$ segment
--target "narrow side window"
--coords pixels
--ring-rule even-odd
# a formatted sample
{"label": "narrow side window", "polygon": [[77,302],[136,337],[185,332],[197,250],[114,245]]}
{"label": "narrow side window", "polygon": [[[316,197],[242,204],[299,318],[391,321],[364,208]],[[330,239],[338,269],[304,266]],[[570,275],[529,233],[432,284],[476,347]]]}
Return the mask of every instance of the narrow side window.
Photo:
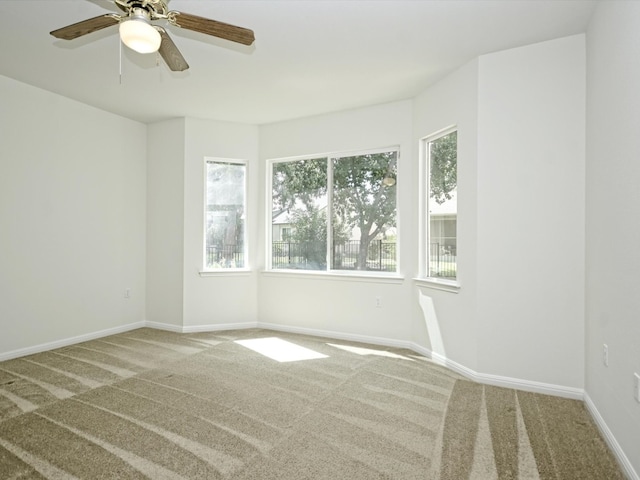
{"label": "narrow side window", "polygon": [[205,270],[245,268],[246,264],[245,237],[246,227],[246,163],[224,160],[206,160],[206,167],[205,241],[204,264]]}
{"label": "narrow side window", "polygon": [[426,225],[427,229],[426,240],[426,262],[425,269],[427,277],[451,280],[457,280],[457,248],[458,244],[457,231],[457,130],[450,129],[424,139],[423,151],[427,168],[427,214]]}

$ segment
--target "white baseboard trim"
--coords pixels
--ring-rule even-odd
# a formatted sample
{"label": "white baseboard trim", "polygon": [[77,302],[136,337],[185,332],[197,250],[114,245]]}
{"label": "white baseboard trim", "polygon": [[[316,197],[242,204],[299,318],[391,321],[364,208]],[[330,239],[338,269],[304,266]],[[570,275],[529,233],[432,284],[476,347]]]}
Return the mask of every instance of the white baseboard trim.
{"label": "white baseboard trim", "polygon": [[145,321],[144,326],[151,328],[178,333],[190,333],[207,332],[231,330],[236,330],[253,328],[257,328],[257,322],[247,322],[239,323],[219,324],[184,326],[151,321]]}
{"label": "white baseboard trim", "polygon": [[581,389],[514,378],[489,374],[479,373],[442,355],[432,352],[427,348],[412,343],[410,347],[413,350],[429,358],[436,363],[446,367],[476,382],[489,385],[556,396],[578,400],[583,400],[583,390]]}
{"label": "white baseboard trim", "polygon": [[510,377],[506,377],[488,374],[478,373],[475,378],[478,382],[490,385],[509,388],[543,394],[567,398],[582,401],[584,397],[584,392],[582,389],[540,382],[529,381]]}
{"label": "white baseboard trim", "polygon": [[381,337],[377,337],[354,334],[301,327],[261,322],[258,322],[257,327],[277,331],[308,335],[316,337],[321,337],[365,343],[376,345],[401,348],[411,348],[409,342]]}
{"label": "white baseboard trim", "polygon": [[431,351],[427,348],[411,342],[378,337],[308,328],[262,322],[258,322],[258,327],[273,330],[353,341],[372,344],[376,345],[409,349],[430,359],[435,363],[446,367],[476,382],[496,386],[521,390],[579,400],[583,400],[583,390],[581,389],[519,379],[488,374],[479,373],[463,365]]}
{"label": "white baseboard trim", "polygon": [[146,327],[178,333],[190,333],[261,328],[271,330],[366,343],[383,346],[409,349],[430,359],[436,363],[446,367],[474,381],[485,384],[583,400],[583,390],[488,374],[479,373],[465,366],[436,353],[432,352],[427,348],[411,342],[388,338],[301,327],[264,322],[246,322],[219,324],[184,326],[151,321],[138,322],[43,344],[7,352],[0,354],[0,361],[7,360],[45,351],[128,331],[139,328]]}
{"label": "white baseboard trim", "polygon": [[635,470],[625,453],[594,404],[587,392],[584,392],[584,400],[587,408],[606,441],[617,459],[624,472],[630,480],[640,480],[640,475]]}
{"label": "white baseboard trim", "polygon": [[177,333],[183,333],[183,325],[177,325],[151,321],[144,321],[144,327],[152,328],[155,329]]}
{"label": "white baseboard trim", "polygon": [[41,344],[29,347],[14,350],[8,352],[0,353],[0,361],[8,360],[47,351],[58,348],[69,346],[75,344],[108,336],[144,327],[146,323],[142,321],[134,323],[106,329],[98,331]]}
{"label": "white baseboard trim", "polygon": [[434,352],[427,348],[414,343],[411,343],[409,348],[418,353],[430,359],[435,363],[450,369],[457,373],[474,381],[476,381],[477,373],[473,370],[457,362],[451,360],[444,356]]}
{"label": "white baseboard trim", "polygon": [[189,333],[206,332],[248,329],[253,328],[257,328],[258,326],[257,322],[243,322],[241,323],[217,324],[204,325],[184,326],[182,329],[182,333]]}

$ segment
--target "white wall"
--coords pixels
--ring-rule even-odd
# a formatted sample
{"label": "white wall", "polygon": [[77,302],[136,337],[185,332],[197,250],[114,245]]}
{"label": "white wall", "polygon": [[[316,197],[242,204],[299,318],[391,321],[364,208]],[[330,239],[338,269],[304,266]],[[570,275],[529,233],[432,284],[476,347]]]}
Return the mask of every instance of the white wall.
{"label": "white wall", "polygon": [[[637,478],[640,473],[640,449],[638,443],[640,428],[640,404],[633,399],[633,372],[640,373],[640,296],[638,292],[638,273],[640,269],[640,161],[640,18],[640,2],[600,2],[591,21],[587,34],[587,116],[586,213],[586,393],[632,464]],[[604,366],[602,360],[603,343],[609,346],[609,367]]]}
{"label": "white wall", "polygon": [[477,189],[477,226],[478,370],[484,373],[573,388],[579,391],[583,387],[584,365],[584,245],[585,46],[585,35],[578,35],[479,57],[479,71]]}
{"label": "white wall", "polygon": [[[432,86],[414,100],[414,141],[451,125],[458,125],[459,145],[458,280],[461,286],[457,294],[431,288],[419,282],[414,303],[413,341],[461,367],[466,367],[483,380],[508,382],[517,379],[534,388],[543,387],[577,397],[583,385],[584,299],[584,190],[585,36],[580,35],[482,56]],[[425,213],[413,209],[417,224]]]}
{"label": "white wall", "polygon": [[250,251],[249,267],[254,267],[258,261],[255,257],[258,251],[258,218],[262,213],[259,203],[258,126],[187,118],[186,123],[186,149],[184,162],[184,324],[186,328],[205,325],[218,327],[231,325],[240,326],[247,323],[255,324],[257,320],[257,274],[255,268],[252,272],[238,273],[223,272],[219,275],[202,277],[199,273],[203,267],[204,216],[205,194],[204,157],[213,157],[244,160],[248,161],[247,236]]}
{"label": "white wall", "polygon": [[[0,76],[0,260],[0,353],[10,352],[143,321],[145,313],[145,263],[146,127],[142,124],[122,118],[48,92]],[[125,289],[131,289],[131,298],[124,299]]]}
{"label": "white wall", "polygon": [[[571,395],[579,395],[583,385],[584,317],[584,172],[585,46],[583,34],[480,57],[442,80],[414,100],[261,127],[260,154],[263,161],[274,158],[380,146],[401,142],[403,153],[399,186],[408,180],[409,186],[400,190],[402,281],[396,284],[368,283],[358,280],[271,273],[261,274],[258,288],[260,321],[274,325],[405,341],[428,349],[487,379],[519,380]],[[420,207],[418,145],[420,138],[451,125],[458,125],[460,148],[459,179],[460,293],[445,292],[411,281],[418,273],[418,227],[423,213]],[[374,296],[391,299],[387,310],[374,308]],[[407,146],[407,131],[413,138]]]}
{"label": "white wall", "polygon": [[181,118],[149,125],[148,186],[148,271],[147,320],[165,328],[188,331],[207,328],[240,327],[244,324],[255,324],[257,316],[256,272],[235,273],[227,272],[211,276],[200,276],[203,267],[204,215],[204,164],[206,156],[247,160],[250,185],[248,203],[248,235],[251,253],[257,251],[258,195],[256,190],[258,173],[257,156],[258,129],[254,126],[189,118]]}
{"label": "white wall", "polygon": [[[390,281],[351,279],[340,277],[315,276],[280,273],[262,273],[258,282],[259,302],[259,321],[278,326],[341,333],[394,340],[409,340],[411,330],[411,288],[409,280],[414,273],[414,241],[407,235],[399,237],[401,261],[400,268],[405,280]],[[411,101],[403,101],[332,114],[262,126],[260,132],[261,179],[267,174],[265,165],[268,159],[395,146],[400,146],[398,185],[398,200],[399,222],[401,226],[412,222],[413,182],[415,164],[411,139]],[[375,297],[382,297],[382,308],[375,308]],[[268,202],[262,185],[263,202]],[[264,241],[264,227],[260,238]]]}
{"label": "white wall", "polygon": [[175,119],[148,125],[147,187],[147,321],[173,326],[181,329],[183,322],[184,296],[183,288],[184,212],[184,193],[185,119]]}
{"label": "white wall", "polygon": [[[478,61],[474,60],[454,72],[415,98],[413,110],[414,161],[418,170],[419,155],[418,148],[421,139],[447,127],[456,125],[458,129],[458,212],[457,228],[458,234],[458,281],[462,287],[457,294],[424,286],[415,287],[412,338],[413,342],[473,370],[477,369],[477,327],[476,232],[477,217],[476,210],[476,190],[478,82]],[[413,179],[415,200],[411,203],[413,219],[410,235],[417,239],[420,235],[419,226],[425,217],[424,209],[419,209],[418,188],[420,179],[416,174]]]}

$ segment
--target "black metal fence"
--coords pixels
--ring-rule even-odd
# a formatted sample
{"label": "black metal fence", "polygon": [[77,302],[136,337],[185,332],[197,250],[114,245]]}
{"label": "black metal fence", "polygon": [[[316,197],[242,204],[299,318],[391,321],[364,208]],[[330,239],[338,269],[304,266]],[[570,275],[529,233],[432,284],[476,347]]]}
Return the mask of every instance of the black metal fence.
{"label": "black metal fence", "polygon": [[[272,269],[293,269],[326,270],[326,244],[322,242],[305,242],[273,241],[272,246]],[[430,243],[429,269],[431,276],[447,278],[456,278],[457,272],[457,257],[455,247],[438,243]],[[396,251],[396,243],[379,240],[374,240],[368,245],[365,270],[395,272],[397,268]],[[207,266],[218,265],[224,267],[244,268],[244,250],[242,245],[208,245],[206,249],[206,256]],[[360,250],[360,242],[356,240],[334,245],[332,269],[341,270],[358,270],[358,261]]]}
{"label": "black metal fence", "polygon": [[429,269],[430,270],[429,275],[435,277],[452,278],[456,278],[457,272],[457,258],[455,246],[440,244],[442,243],[431,243],[430,246]]}
{"label": "black metal fence", "polygon": [[[367,250],[364,268],[358,266],[360,251],[360,242],[356,240],[334,245],[333,250],[332,269],[347,270],[397,271],[396,255],[396,243],[377,240],[370,242]],[[272,246],[272,269],[303,269],[326,270],[326,244],[322,242],[307,242],[273,241]]]}
{"label": "black metal fence", "polygon": [[209,268],[214,265],[218,265],[224,267],[231,267],[240,268],[244,267],[244,250],[242,245],[232,244],[230,245],[207,245],[206,250],[206,263]]}
{"label": "black metal fence", "polygon": [[304,242],[274,241],[272,244],[272,268],[277,269],[293,269],[322,270],[326,270],[326,244],[323,242]]}

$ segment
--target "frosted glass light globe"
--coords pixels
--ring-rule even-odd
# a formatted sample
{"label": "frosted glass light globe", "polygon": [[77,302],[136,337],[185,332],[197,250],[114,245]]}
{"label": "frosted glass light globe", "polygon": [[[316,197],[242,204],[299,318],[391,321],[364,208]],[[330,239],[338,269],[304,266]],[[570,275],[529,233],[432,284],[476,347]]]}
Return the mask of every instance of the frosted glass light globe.
{"label": "frosted glass light globe", "polygon": [[145,19],[139,18],[133,18],[120,23],[119,30],[120,36],[122,41],[126,46],[139,53],[152,53],[158,51],[161,43],[161,37],[159,32],[150,24]]}

